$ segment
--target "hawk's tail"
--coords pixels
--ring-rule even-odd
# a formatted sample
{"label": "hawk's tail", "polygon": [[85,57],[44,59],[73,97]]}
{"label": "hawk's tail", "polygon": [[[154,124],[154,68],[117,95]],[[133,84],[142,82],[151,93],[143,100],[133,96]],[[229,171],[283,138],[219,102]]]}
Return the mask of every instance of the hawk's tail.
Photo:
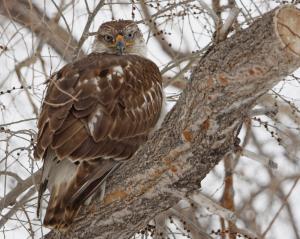
{"label": "hawk's tail", "polygon": [[47,186],[50,192],[50,197],[43,224],[47,227],[54,228],[60,230],[66,230],[70,225],[77,214],[82,204],[101,187],[110,173],[115,170],[120,163],[112,160],[106,160],[104,159],[88,161],[83,161],[78,164],[75,164],[69,160],[66,159],[59,161],[55,158],[50,160],[47,156],[45,159],[43,177],[39,192],[39,197],[41,197]]}

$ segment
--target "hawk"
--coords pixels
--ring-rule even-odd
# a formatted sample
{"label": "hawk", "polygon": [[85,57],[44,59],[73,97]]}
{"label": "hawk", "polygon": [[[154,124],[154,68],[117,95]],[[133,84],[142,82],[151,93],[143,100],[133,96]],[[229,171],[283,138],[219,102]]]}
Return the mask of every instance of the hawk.
{"label": "hawk", "polygon": [[50,197],[44,220],[44,225],[60,230],[64,230],[69,226],[83,203],[103,187],[106,177],[122,162],[129,159],[146,140],[153,131],[159,128],[165,113],[164,106],[164,96],[162,88],[162,78],[158,67],[151,61],[145,58],[146,54],[146,45],[141,32],[135,22],[128,20],[120,20],[102,23],[98,31],[93,46],[93,52],[87,56],[75,62],[68,64],[51,76],[38,121],[38,132],[35,150],[35,157],[44,160],[42,177],[39,190],[38,214],[42,195],[48,187]]}

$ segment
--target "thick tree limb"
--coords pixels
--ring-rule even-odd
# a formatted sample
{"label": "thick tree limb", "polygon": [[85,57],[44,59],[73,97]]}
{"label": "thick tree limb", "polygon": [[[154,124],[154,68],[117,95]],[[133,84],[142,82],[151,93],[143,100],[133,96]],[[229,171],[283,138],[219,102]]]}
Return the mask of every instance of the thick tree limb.
{"label": "thick tree limb", "polygon": [[128,238],[144,226],[157,214],[173,206],[181,199],[182,195],[188,194],[198,189],[202,180],[211,169],[228,153],[233,151],[237,130],[243,119],[255,104],[256,100],[283,78],[297,69],[300,65],[300,11],[290,7],[285,7],[264,15],[251,26],[212,48],[199,62],[192,75],[191,80],[178,102],[166,118],[162,129],[154,134],[144,147],[139,150],[132,159],[117,170],[107,183],[107,192],[103,202],[95,201],[80,214],[68,233],[64,235],[57,234],[52,230],[45,238],[98,238],[115,239]]}
{"label": "thick tree limb", "polygon": [[[78,44],[78,42],[64,29],[60,26],[58,24],[56,21],[52,20],[41,11],[35,4],[30,1],[26,0],[0,0],[0,14],[5,16],[10,19],[29,29],[33,32],[43,41],[51,46],[65,61],[70,62],[73,58],[74,51]],[[82,52],[80,52],[80,56],[84,56]]]}

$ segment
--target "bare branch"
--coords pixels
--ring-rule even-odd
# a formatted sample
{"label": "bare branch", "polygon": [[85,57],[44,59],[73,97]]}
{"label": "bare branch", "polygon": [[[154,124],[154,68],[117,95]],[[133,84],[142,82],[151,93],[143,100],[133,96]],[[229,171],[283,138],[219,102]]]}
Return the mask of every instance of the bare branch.
{"label": "bare branch", "polygon": [[82,46],[85,41],[89,36],[88,32],[92,23],[92,22],[94,18],[105,3],[105,0],[100,0],[102,1],[99,1],[93,12],[89,14],[86,25],[85,26],[82,34],[78,44],[74,52],[73,60],[74,59],[76,59],[81,56],[79,54]]}
{"label": "bare branch", "polygon": [[274,216],[270,223],[263,233],[262,235],[263,239],[269,231],[270,229],[273,225],[275,221],[278,217],[280,213],[287,203],[287,201],[289,197],[294,190],[300,178],[299,176],[298,178],[296,178],[291,188],[287,194],[284,199],[284,201],[281,206],[278,210],[276,214]]}
{"label": "bare branch", "polygon": [[257,161],[261,163],[267,167],[271,168],[272,169],[277,169],[278,167],[277,163],[273,161],[273,160],[262,155],[260,155],[256,153],[250,151],[246,149],[241,149],[241,155],[242,155],[250,159]]}
{"label": "bare branch", "polygon": [[[0,0],[0,13],[12,20],[27,28],[35,33],[42,40],[46,43],[50,45],[62,58],[68,62],[72,60],[73,58],[74,49],[78,46],[78,42],[66,31],[42,12],[39,9],[35,4],[30,1],[24,0]],[[80,56],[84,55],[81,51]]]}
{"label": "bare branch", "polygon": [[18,197],[25,191],[34,185],[35,185],[35,183],[41,176],[41,174],[42,170],[40,169],[31,176],[21,182],[17,184],[17,186],[4,196],[0,201],[0,212],[5,208],[16,203]]}
{"label": "bare branch", "polygon": [[218,40],[222,40],[221,41],[225,39],[230,31],[230,29],[232,26],[238,15],[240,10],[237,8],[232,8],[229,13],[229,15],[224,23],[220,29],[219,32],[218,36]]}
{"label": "bare branch", "polygon": [[0,220],[0,228],[2,228],[7,221],[15,214],[17,210],[23,206],[26,200],[28,200],[36,191],[36,189],[35,188],[31,188],[28,192],[26,192],[24,196],[18,201],[15,204],[8,212],[4,215],[3,216]]}
{"label": "bare branch", "polygon": [[203,194],[202,193],[198,193],[189,197],[192,201],[193,202],[204,207],[210,212],[219,216],[231,222],[235,223],[237,219],[237,218],[233,211],[231,211],[223,207],[209,198]]}

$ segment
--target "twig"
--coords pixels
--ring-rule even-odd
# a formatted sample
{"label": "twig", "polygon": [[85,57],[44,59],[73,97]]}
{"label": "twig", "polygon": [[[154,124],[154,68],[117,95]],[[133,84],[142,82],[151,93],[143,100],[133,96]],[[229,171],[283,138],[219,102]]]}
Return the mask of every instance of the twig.
{"label": "twig", "polygon": [[218,25],[219,19],[215,12],[214,13],[213,9],[210,8],[206,2],[202,0],[198,0],[199,4],[203,7],[202,8],[206,10],[213,20],[215,24],[215,27],[219,26]]}
{"label": "twig", "polygon": [[[163,8],[159,11],[158,11],[154,14],[151,15],[151,19],[154,20],[160,15],[173,9],[179,6],[187,4],[196,0],[187,0],[185,1],[179,1],[176,3],[170,5],[169,7]],[[145,20],[140,20],[135,22],[138,24],[147,22],[145,21],[147,20]]]}
{"label": "twig", "polygon": [[219,31],[218,40],[220,41],[225,40],[229,32],[232,25],[236,19],[240,11],[238,8],[232,8],[229,13],[229,16],[227,18]]}
{"label": "twig", "polygon": [[68,32],[71,37],[72,33],[70,29],[67,21],[59,6],[56,4],[54,0],[51,0],[51,1],[57,10],[60,16],[60,18],[61,16],[66,26]]}
{"label": "twig", "polygon": [[[231,211],[223,207],[209,198],[203,194],[202,193],[198,193],[188,197],[192,202],[200,206],[205,208],[212,213],[219,216],[232,223],[235,225],[236,222],[238,218],[237,217],[234,212]],[[258,237],[255,232],[253,232],[247,229],[240,229],[242,228],[235,227],[235,231],[248,235],[254,238],[258,238]]]}
{"label": "twig", "polygon": [[268,115],[272,116],[276,115],[278,112],[278,107],[265,107],[258,109],[254,109],[251,111],[249,115],[252,117],[257,116],[263,115],[270,116]]}
{"label": "twig", "polygon": [[[41,39],[46,43],[50,45],[62,58],[68,62],[72,61],[74,49],[78,44],[75,38],[72,36],[64,29],[58,24],[51,19],[43,12],[31,1],[16,1],[12,4],[6,4],[9,2],[7,1],[0,1],[0,8],[1,14],[27,28],[28,28],[33,32]],[[83,56],[82,52],[79,53]]]}
{"label": "twig", "polygon": [[32,187],[18,202],[17,201],[11,210],[10,208],[10,211],[4,215],[2,217],[0,220],[0,228],[4,226],[7,221],[15,214],[20,207],[24,205],[25,201],[35,193],[36,191],[35,187]]}
{"label": "twig", "polygon": [[6,175],[12,177],[19,183],[21,183],[23,181],[18,174],[15,173],[10,171],[0,171],[0,176],[2,175]]}
{"label": "twig", "polygon": [[262,235],[263,239],[271,228],[275,221],[278,217],[280,213],[286,204],[289,197],[295,188],[300,178],[299,176],[295,181],[291,188],[286,196],[285,195],[284,201],[281,206],[278,210],[277,213],[276,213],[271,221],[268,226],[263,233]]}
{"label": "twig", "polygon": [[262,155],[257,154],[246,149],[242,149],[241,154],[242,155],[246,157],[254,160],[259,162],[268,167],[272,169],[276,169],[278,168],[278,164],[269,158],[266,157]]}
{"label": "twig", "polygon": [[[229,154],[224,157],[224,169],[225,173],[224,182],[224,189],[223,194],[221,200],[221,205],[225,208],[231,211],[235,211],[234,196],[234,180],[233,173],[234,169],[233,162],[232,154]],[[230,233],[236,231],[236,228],[235,223],[229,221],[228,224],[228,228]],[[230,234],[229,237],[231,239],[235,239],[235,235]],[[224,227],[225,223],[224,220],[225,219],[221,218],[222,223],[221,223]],[[226,228],[221,228],[224,229]]]}
{"label": "twig", "polygon": [[74,55],[73,60],[78,58],[79,57],[79,53],[82,46],[85,41],[88,37],[89,36],[88,32],[94,18],[100,9],[104,6],[105,2],[105,0],[100,0],[102,1],[99,1],[93,12],[90,15],[89,13],[88,19],[82,34],[78,44],[75,50],[74,51]]}
{"label": "twig", "polygon": [[34,118],[30,118],[22,120],[11,122],[3,124],[0,125],[0,127],[5,127],[10,125],[17,124],[29,121],[37,120],[37,119],[35,116]]}
{"label": "twig", "polygon": [[237,219],[235,213],[223,207],[209,198],[203,194],[202,193],[198,193],[188,197],[193,202],[198,205],[200,205],[205,208],[212,213],[218,215],[223,218],[231,222],[235,223]]}
{"label": "twig", "polygon": [[[156,39],[165,53],[170,57],[172,58],[176,57],[177,58],[182,58],[187,56],[188,54],[189,56],[188,52],[184,52],[176,51],[170,47],[170,45],[164,40],[160,37],[156,35]],[[146,22],[150,29],[153,34],[155,34],[158,32],[160,32],[160,29],[155,25],[153,21],[149,21],[153,18],[152,17],[149,11],[149,10],[146,5],[144,0],[141,0],[140,2],[141,8],[145,17]]]}
{"label": "twig", "polygon": [[0,212],[5,208],[15,203],[18,197],[25,191],[33,185],[35,184],[36,180],[40,178],[41,177],[42,169],[37,170],[34,174],[30,176],[26,179],[22,181],[23,182],[17,184],[17,186],[4,196],[0,201]]}
{"label": "twig", "polygon": [[193,227],[193,229],[197,231],[197,233],[200,237],[198,238],[207,239],[214,239],[202,230],[204,229],[199,228],[199,225],[196,225],[188,216],[181,212],[180,211],[180,207],[179,209],[178,205],[170,209],[170,213],[171,212],[179,218],[181,218],[185,220],[188,224],[189,226]]}

